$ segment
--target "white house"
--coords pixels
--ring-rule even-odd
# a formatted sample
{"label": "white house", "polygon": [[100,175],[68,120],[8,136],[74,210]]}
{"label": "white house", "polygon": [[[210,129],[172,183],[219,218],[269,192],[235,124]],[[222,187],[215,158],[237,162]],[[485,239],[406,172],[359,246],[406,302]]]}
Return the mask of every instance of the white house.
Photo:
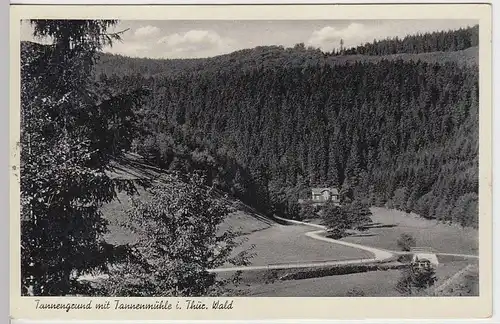
{"label": "white house", "polygon": [[432,267],[437,268],[439,264],[439,262],[436,254],[432,249],[428,248],[415,247],[417,248],[411,248],[411,252],[413,252],[412,262],[411,262],[414,267],[417,267],[421,269],[423,268],[427,268]]}
{"label": "white house", "polygon": [[338,204],[340,203],[339,193],[337,189],[335,188],[312,188],[311,191],[311,199],[313,203],[324,203],[328,201],[332,201],[333,203]]}

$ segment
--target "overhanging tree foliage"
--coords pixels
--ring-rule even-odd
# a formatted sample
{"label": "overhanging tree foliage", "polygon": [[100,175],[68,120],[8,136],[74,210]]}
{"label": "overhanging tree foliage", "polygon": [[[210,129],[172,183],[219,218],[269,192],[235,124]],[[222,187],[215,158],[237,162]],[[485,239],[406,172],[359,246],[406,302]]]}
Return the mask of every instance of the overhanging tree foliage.
{"label": "overhanging tree foliage", "polygon": [[97,270],[106,271],[107,264],[127,252],[126,248],[118,248],[104,242],[102,234],[106,232],[106,222],[101,216],[100,207],[114,198],[117,190],[126,190],[131,194],[135,188],[133,182],[109,178],[110,160],[118,157],[129,148],[135,133],[134,107],[138,105],[145,92],[141,85],[124,93],[105,92],[91,76],[97,52],[119,38],[119,34],[107,34],[107,28],[117,23],[112,20],[31,20],[36,37],[46,37],[52,41],[51,45],[27,46],[22,49],[21,66],[21,246],[21,277],[23,294],[46,295],[89,294],[90,286],[83,285],[76,279],[82,274]]}

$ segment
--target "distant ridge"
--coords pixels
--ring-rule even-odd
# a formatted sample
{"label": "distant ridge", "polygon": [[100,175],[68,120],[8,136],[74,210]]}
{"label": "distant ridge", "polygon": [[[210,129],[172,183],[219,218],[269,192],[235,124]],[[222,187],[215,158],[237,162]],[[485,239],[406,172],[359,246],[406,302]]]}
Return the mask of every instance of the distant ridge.
{"label": "distant ridge", "polygon": [[207,58],[185,59],[168,59],[132,58],[119,55],[103,54],[96,72],[108,74],[113,73],[121,73],[140,74],[144,76],[167,75],[173,76],[185,73],[195,73],[203,71],[228,72],[246,70],[257,68],[265,69],[280,66],[295,66],[300,67],[328,65],[343,65],[347,63],[362,62],[369,62],[376,63],[384,60],[423,61],[431,64],[438,63],[454,62],[460,65],[478,65],[478,41],[479,25],[453,30],[411,35],[401,38],[389,38],[368,43],[340,51],[324,52],[317,48],[307,47],[301,43],[287,49],[283,46],[271,45],[239,50],[230,53]]}
{"label": "distant ridge", "polygon": [[96,69],[97,73],[124,75],[140,74],[147,77],[159,75],[168,76],[174,76],[182,74],[211,71],[216,72],[229,72],[239,70],[249,70],[258,66],[266,69],[278,66],[290,65],[300,67],[323,65],[343,65],[347,63],[364,62],[377,63],[385,60],[392,61],[400,60],[405,61],[422,61],[431,64],[438,63],[443,64],[447,62],[456,63],[460,65],[477,66],[479,51],[477,46],[458,51],[420,53],[416,54],[404,53],[379,56],[357,54],[353,55],[326,56],[320,51],[311,51],[299,52],[295,50],[285,49],[278,47],[259,47],[254,49],[239,51],[206,59],[166,59],[134,58],[118,55],[103,53]]}

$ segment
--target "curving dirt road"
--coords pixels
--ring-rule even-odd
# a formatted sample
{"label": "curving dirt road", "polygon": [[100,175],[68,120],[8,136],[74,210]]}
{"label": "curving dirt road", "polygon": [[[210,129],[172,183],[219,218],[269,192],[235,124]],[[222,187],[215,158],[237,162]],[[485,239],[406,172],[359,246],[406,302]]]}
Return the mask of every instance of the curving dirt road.
{"label": "curving dirt road", "polygon": [[325,233],[325,230],[320,230],[318,231],[307,232],[305,235],[314,239],[320,240],[332,243],[351,247],[359,249],[364,250],[374,255],[372,261],[376,261],[380,262],[385,261],[389,259],[394,256],[394,253],[384,250],[376,248],[358,244],[337,240],[320,235],[320,234]]}
{"label": "curving dirt road", "polygon": [[292,220],[288,220],[280,217],[274,216],[279,220],[295,224],[300,224],[318,228],[321,230],[306,233],[305,235],[312,238],[332,243],[351,247],[363,250],[371,253],[375,256],[371,261],[384,261],[394,256],[394,253],[389,251],[377,248],[367,246],[359,244],[347,242],[339,240],[332,239],[318,234],[326,232],[326,227],[322,225],[314,224],[298,221]]}
{"label": "curving dirt road", "polygon": [[[281,269],[317,267],[356,264],[360,264],[376,262],[383,262],[388,260],[397,255],[406,254],[399,251],[391,251],[353,243],[332,239],[319,234],[326,232],[326,226],[288,219],[275,216],[275,218],[284,222],[301,225],[304,225],[320,229],[305,233],[305,235],[311,238],[337,244],[351,247],[363,250],[373,254],[374,257],[370,259],[357,259],[347,260],[329,261],[297,263],[281,264],[275,264],[264,266],[252,266],[234,267],[211,269],[207,271],[216,273],[220,272],[243,271]],[[439,255],[455,256],[469,258],[479,258],[475,255],[459,254],[447,253],[436,253]]]}
{"label": "curving dirt road", "polygon": [[311,238],[327,242],[346,246],[363,250],[373,254],[373,258],[367,259],[360,259],[314,262],[279,264],[275,264],[263,266],[253,266],[233,267],[212,269],[208,270],[215,273],[222,272],[241,271],[262,270],[281,269],[318,267],[327,266],[345,265],[360,264],[386,261],[393,257],[396,255],[392,252],[376,248],[353,243],[332,239],[319,234],[326,232],[326,226],[287,219],[275,216],[276,219],[289,223],[314,227],[321,230],[317,230],[305,233],[305,235]]}

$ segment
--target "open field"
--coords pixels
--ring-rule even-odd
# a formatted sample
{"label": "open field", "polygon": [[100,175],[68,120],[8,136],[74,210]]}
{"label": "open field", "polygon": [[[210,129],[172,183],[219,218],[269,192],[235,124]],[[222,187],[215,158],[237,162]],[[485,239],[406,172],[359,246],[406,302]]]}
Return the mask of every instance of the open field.
{"label": "open field", "polygon": [[304,234],[313,230],[308,226],[276,224],[268,228],[244,236],[245,242],[235,252],[254,247],[251,252],[256,254],[251,261],[251,265],[265,265],[283,263],[342,260],[368,258],[372,258],[371,253],[354,248],[321,241],[306,236]]}
{"label": "open field", "polygon": [[338,297],[347,296],[349,289],[355,289],[363,291],[368,296],[395,296],[399,295],[394,288],[397,282],[399,270],[388,270],[344,275],[298,280],[277,281],[269,284],[254,284],[248,287],[243,288],[242,295],[248,296],[277,297]]}
{"label": "open field", "polygon": [[478,234],[477,230],[470,228],[461,228],[455,225],[449,225],[422,218],[415,214],[408,214],[400,211],[374,207],[371,209],[373,214],[372,219],[377,227],[371,228],[359,236],[352,236],[344,238],[345,241],[392,250],[401,250],[397,245],[397,238],[403,233],[407,233],[413,236],[416,240],[417,246],[422,246],[431,247],[443,253],[457,253],[478,255]]}

